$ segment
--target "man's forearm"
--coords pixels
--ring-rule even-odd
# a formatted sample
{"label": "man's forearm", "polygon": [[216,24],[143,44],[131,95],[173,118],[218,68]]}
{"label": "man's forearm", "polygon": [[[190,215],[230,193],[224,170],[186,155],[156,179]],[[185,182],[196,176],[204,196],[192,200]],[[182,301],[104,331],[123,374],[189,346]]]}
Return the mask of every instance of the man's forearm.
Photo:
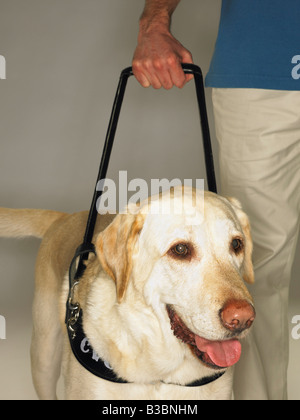
{"label": "man's forearm", "polygon": [[145,7],[140,20],[140,30],[147,30],[151,28],[159,26],[168,29],[170,28],[171,17],[176,8],[180,1],[181,0],[146,0]]}

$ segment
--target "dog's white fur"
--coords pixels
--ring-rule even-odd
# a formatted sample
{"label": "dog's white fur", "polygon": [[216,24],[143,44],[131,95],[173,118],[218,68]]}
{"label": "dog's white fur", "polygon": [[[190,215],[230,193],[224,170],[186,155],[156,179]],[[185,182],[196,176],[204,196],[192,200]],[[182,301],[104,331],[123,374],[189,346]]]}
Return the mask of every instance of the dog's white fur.
{"label": "dog's white fur", "polygon": [[[176,194],[163,194],[144,203],[127,214],[99,216],[94,239],[97,255],[89,259],[84,275],[77,288],[75,297],[83,311],[83,324],[85,333],[97,354],[109,363],[117,374],[131,383],[119,384],[103,380],[91,374],[78,363],[71,351],[66,332],[65,311],[68,289],[67,271],[76,248],[82,241],[88,212],[69,214],[43,210],[24,210],[0,209],[0,236],[17,237],[31,235],[43,237],[36,264],[36,285],[33,309],[34,322],[31,354],[33,379],[38,396],[43,399],[56,399],[56,386],[62,365],[65,384],[65,397],[69,399],[230,399],[232,391],[232,368],[228,369],[222,377],[208,385],[193,388],[180,385],[214,374],[215,370],[206,366],[193,355],[189,347],[174,336],[166,309],[166,304],[171,304],[189,329],[198,335],[210,340],[223,340],[228,338],[228,332],[220,322],[219,311],[229,299],[247,300],[252,305],[252,299],[243,281],[253,283],[253,269],[251,260],[252,244],[248,219],[237,200],[224,198],[206,191],[195,209],[195,191],[191,190],[185,193],[184,207]],[[169,250],[178,242],[190,243],[194,249],[190,261],[173,258]],[[243,252],[239,256],[232,252],[230,245],[234,237],[241,237],[245,244]],[[170,204],[173,210],[172,214],[156,214],[155,208],[161,203]]]}

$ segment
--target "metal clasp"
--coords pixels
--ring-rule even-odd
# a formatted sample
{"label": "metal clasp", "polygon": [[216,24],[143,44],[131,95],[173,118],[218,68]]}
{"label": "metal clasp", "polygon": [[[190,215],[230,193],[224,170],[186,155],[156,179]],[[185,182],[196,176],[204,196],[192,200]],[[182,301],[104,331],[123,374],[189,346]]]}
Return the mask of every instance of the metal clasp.
{"label": "metal clasp", "polygon": [[[82,261],[87,258],[89,253],[95,253],[95,248],[93,244],[87,243],[83,243],[78,247],[72,260],[69,269],[69,291],[67,300],[66,305],[66,314],[65,321],[69,335],[72,340],[76,337],[76,330],[75,326],[79,318],[80,314],[80,305],[78,302],[74,302],[75,289],[79,282],[85,270],[85,266]],[[77,264],[77,260],[79,257],[78,266]]]}
{"label": "metal clasp", "polygon": [[79,281],[75,281],[69,291],[69,294],[67,302],[67,317],[66,322],[68,330],[72,339],[76,338],[76,332],[74,327],[76,324],[78,320],[80,311],[80,306],[78,302],[73,303],[74,299],[74,294],[75,288],[79,283]]}

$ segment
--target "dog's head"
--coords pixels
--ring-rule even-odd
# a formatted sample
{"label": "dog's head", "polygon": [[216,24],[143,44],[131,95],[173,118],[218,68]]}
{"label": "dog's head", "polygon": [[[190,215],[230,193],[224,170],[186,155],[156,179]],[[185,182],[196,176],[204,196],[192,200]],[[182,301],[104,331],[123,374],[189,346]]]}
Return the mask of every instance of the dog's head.
{"label": "dog's head", "polygon": [[137,298],[144,299],[146,305],[152,308],[162,324],[168,323],[169,332],[190,347],[192,351],[204,364],[214,368],[231,366],[239,359],[241,351],[238,339],[245,336],[255,317],[252,299],[244,282],[253,283],[254,279],[252,261],[252,243],[248,218],[237,200],[224,198],[209,192],[199,193],[192,189],[177,189],[172,193],[168,192],[148,200],[126,214],[117,215],[113,222],[98,237],[96,243],[97,253],[103,268],[116,284],[116,296],[119,304],[127,300],[127,292],[138,294]]}

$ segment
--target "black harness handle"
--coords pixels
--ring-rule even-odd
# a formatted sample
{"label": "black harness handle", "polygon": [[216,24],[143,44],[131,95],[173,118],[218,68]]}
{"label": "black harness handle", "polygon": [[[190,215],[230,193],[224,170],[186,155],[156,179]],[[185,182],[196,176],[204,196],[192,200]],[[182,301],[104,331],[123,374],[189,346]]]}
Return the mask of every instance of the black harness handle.
{"label": "black harness handle", "polygon": [[[205,162],[206,167],[207,181],[209,191],[217,193],[217,190],[212,151],[206,105],[203,78],[201,69],[197,65],[191,64],[181,64],[185,74],[194,74],[194,79],[199,110],[202,133]],[[98,182],[106,178],[107,171],[113,145],[119,117],[127,83],[129,77],[133,75],[132,67],[127,67],[121,73],[120,78],[115,97],[102,154],[96,185],[97,187]],[[71,297],[74,286],[74,282],[81,278],[85,267],[83,261],[87,259],[90,252],[95,252],[92,242],[93,235],[97,217],[97,210],[96,206],[97,200],[101,197],[103,190],[99,190],[95,187],[94,193],[90,209],[85,232],[83,242],[76,251],[73,261],[80,257],[76,272],[70,278],[70,290],[67,307],[66,321],[74,307]]]}

